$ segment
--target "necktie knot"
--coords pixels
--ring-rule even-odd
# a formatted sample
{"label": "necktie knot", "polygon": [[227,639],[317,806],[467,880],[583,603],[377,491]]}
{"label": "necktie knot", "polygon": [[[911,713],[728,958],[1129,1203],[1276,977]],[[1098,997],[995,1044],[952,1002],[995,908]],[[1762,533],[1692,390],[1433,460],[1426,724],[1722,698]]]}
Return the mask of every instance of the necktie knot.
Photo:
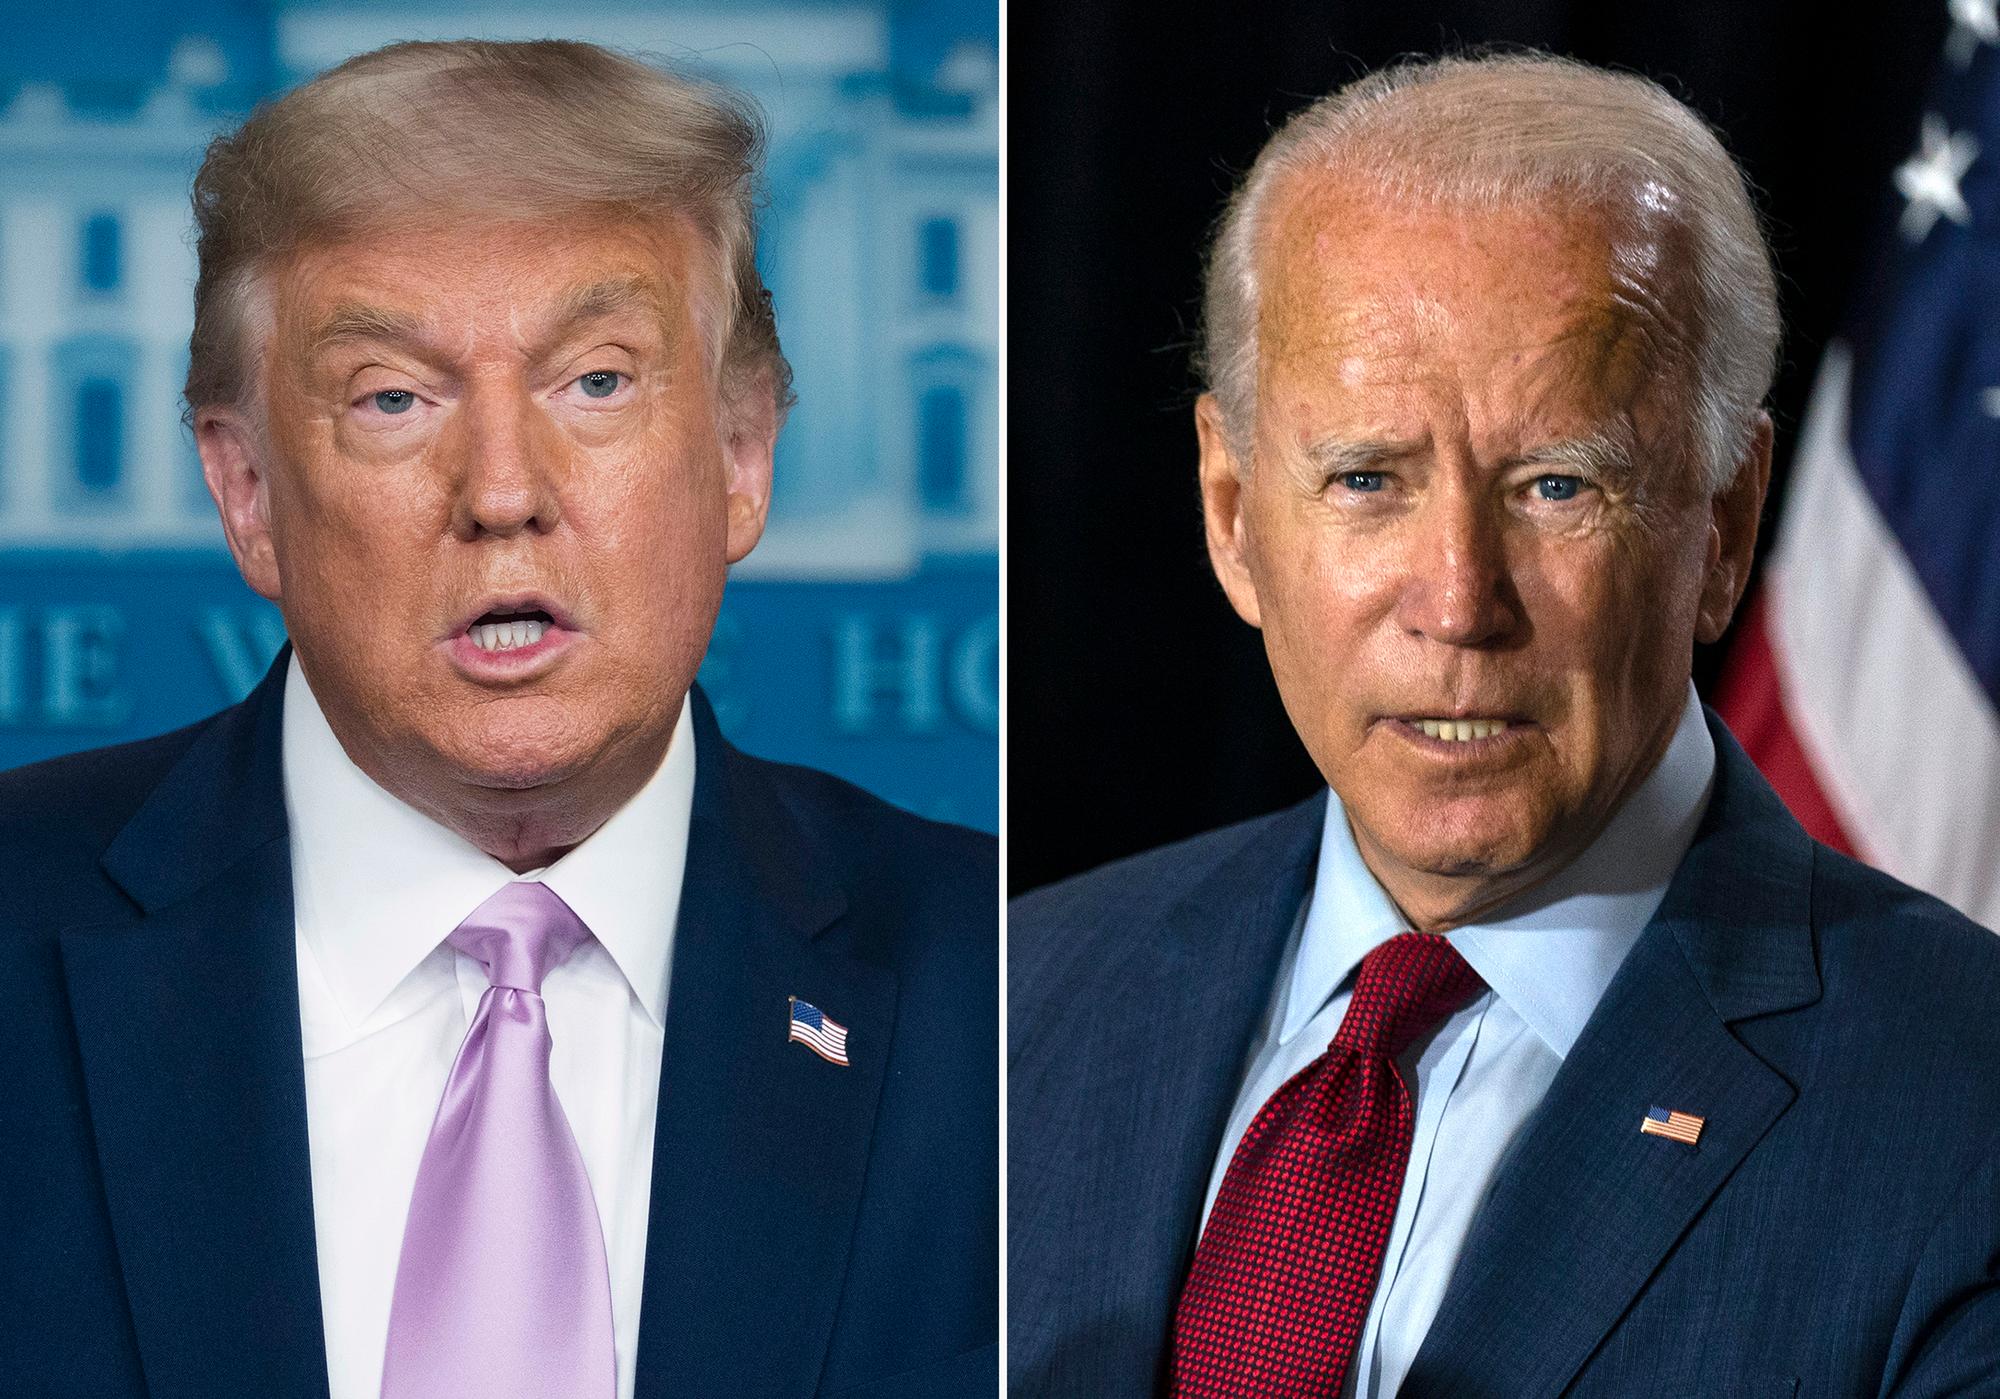
{"label": "necktie knot", "polygon": [[548,971],[564,962],[591,934],[565,902],[543,883],[516,881],[506,884],[465,918],[446,939],[452,946],[480,961],[486,970],[490,984],[539,994]]}
{"label": "necktie knot", "polygon": [[1483,988],[1483,982],[1442,934],[1403,933],[1381,944],[1363,958],[1350,1002],[1333,1042],[1335,1046],[1376,1057],[1394,1059],[1425,1032],[1433,1029]]}

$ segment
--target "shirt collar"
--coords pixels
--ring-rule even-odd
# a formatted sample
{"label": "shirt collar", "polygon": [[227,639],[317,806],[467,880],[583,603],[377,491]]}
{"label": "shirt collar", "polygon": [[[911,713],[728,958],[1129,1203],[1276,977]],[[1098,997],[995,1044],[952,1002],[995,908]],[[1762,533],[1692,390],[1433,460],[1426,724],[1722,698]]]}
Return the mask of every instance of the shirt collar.
{"label": "shirt collar", "polygon": [[469,913],[505,883],[518,877],[542,880],[568,904],[612,958],[654,1024],[663,1024],[669,962],[686,859],[696,760],[689,704],[685,700],[664,761],[644,786],[593,834],[547,868],[522,876],[379,786],[349,759],[324,717],[294,653],[287,672],[281,744],[297,926],[350,1030],[358,1029]]}
{"label": "shirt collar", "polygon": [[[1566,1057],[1618,968],[1657,909],[1696,832],[1712,787],[1716,753],[1693,685],[1664,756],[1583,853],[1551,878],[1481,921],[1452,930],[1448,938],[1483,980],[1560,1057]],[[1317,868],[1283,1009],[1281,1043],[1293,1039],[1346,981],[1368,952],[1409,925],[1361,859],[1338,796],[1330,793]]]}

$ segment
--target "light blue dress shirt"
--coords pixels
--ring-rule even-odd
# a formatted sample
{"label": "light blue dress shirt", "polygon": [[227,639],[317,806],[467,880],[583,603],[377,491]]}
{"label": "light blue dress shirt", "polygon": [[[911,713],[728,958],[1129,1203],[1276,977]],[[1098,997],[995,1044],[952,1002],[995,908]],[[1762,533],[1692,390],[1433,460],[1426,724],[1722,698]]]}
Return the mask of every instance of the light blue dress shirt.
{"label": "light blue dress shirt", "polygon": [[[1584,852],[1558,874],[1482,921],[1450,932],[1450,941],[1490,988],[1398,1059],[1416,1106],[1412,1149],[1376,1290],[1342,1395],[1383,1399],[1396,1394],[1432,1322],[1470,1226],[1506,1149],[1542,1097],[1623,960],[1661,901],[1707,806],[1716,757],[1693,687],[1663,759]],[[1204,1225],[1232,1155],[1256,1113],[1278,1088],[1326,1050],[1346,1010],[1355,973],[1366,952],[1410,927],[1363,863],[1337,796],[1330,795],[1315,878],[1280,969],[1272,1005],[1250,1059],[1209,1183]]]}

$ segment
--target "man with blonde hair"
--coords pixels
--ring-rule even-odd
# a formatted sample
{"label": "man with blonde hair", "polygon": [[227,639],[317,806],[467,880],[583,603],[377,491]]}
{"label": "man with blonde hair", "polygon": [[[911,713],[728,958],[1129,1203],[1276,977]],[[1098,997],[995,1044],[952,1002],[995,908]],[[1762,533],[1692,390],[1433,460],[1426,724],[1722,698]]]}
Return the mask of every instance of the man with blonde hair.
{"label": "man with blonde hair", "polygon": [[194,185],[200,264],[186,401],[208,484],[243,578],[282,609],[291,642],[247,702],[181,732],[0,777],[12,910],[0,942],[0,1062],[7,1070],[0,1194],[0,1393],[104,1399],[395,1399],[992,1394],[997,1387],[996,872],[991,839],[911,817],[829,776],[749,758],[727,744],[695,682],[728,571],[760,538],[791,381],[755,258],[756,113],[735,94],[581,43],[405,43],[352,59],[273,103],[212,145]]}
{"label": "man with blonde hair", "polygon": [[1207,271],[1198,471],[1210,561],[1232,607],[1261,633],[1281,699],[1328,789],[1299,807],[1138,857],[1025,896],[1010,913],[1010,1389],[1021,1396],[1332,1399],[1336,1396],[2000,1395],[2000,943],[1941,904],[1811,842],[1691,688],[1692,646],[1718,639],[1744,591],[1768,478],[1778,325],[1773,270],[1741,175],[1700,119],[1651,82],[1537,55],[1406,62],[1317,101],[1272,136],[1223,214]]}

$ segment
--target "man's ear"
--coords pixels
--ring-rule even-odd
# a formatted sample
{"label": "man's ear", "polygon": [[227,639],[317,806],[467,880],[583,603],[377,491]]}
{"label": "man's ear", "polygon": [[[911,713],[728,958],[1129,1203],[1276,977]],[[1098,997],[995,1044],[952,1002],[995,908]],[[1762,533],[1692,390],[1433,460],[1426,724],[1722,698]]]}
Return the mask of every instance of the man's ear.
{"label": "man's ear", "polygon": [[1760,411],[1736,467],[1736,473],[1730,484],[1712,498],[1707,566],[1697,618],[1696,640],[1711,645],[1722,637],[1747,587],[1754,556],[1757,534],[1770,477],[1774,425],[1767,413]]}
{"label": "man's ear", "polygon": [[773,479],[775,441],[782,424],[782,413],[775,387],[768,375],[762,375],[725,400],[723,450],[727,497],[726,561],[732,565],[748,555],[762,536],[768,516]]}
{"label": "man's ear", "polygon": [[1219,402],[1213,393],[1201,395],[1194,410],[1200,450],[1199,475],[1207,546],[1213,570],[1236,612],[1251,626],[1261,626],[1261,610],[1247,556],[1245,476],[1230,447]]}
{"label": "man's ear", "polygon": [[239,409],[212,406],[199,409],[193,418],[193,428],[205,482],[218,509],[229,547],[245,582],[260,595],[275,602],[281,598],[281,586],[270,522],[267,449],[263,434]]}

